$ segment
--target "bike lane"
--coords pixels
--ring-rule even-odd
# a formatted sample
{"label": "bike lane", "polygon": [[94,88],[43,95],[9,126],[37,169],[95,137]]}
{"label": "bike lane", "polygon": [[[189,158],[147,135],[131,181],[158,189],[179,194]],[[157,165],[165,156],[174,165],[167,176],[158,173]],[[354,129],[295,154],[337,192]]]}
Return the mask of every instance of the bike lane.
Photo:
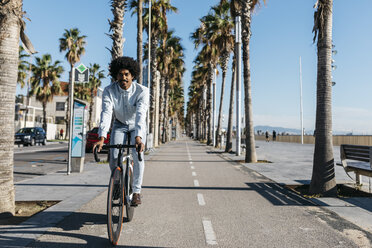
{"label": "bike lane", "polygon": [[[261,175],[238,164],[227,161],[209,147],[188,139],[163,144],[146,163],[142,194],[142,206],[136,208],[133,221],[124,224],[118,247],[283,247],[356,247],[358,246],[346,237],[350,234],[344,231],[352,229],[352,225],[331,212],[314,205],[310,202],[290,192]],[[77,212],[67,218],[41,238],[31,247],[79,247],[83,245],[90,247],[108,247],[106,224],[106,191]]]}

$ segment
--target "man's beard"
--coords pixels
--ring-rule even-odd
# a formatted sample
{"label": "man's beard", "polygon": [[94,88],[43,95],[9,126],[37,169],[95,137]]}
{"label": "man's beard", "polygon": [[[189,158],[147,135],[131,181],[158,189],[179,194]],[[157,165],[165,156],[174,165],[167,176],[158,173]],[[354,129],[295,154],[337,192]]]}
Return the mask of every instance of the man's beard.
{"label": "man's beard", "polygon": [[119,84],[124,86],[124,85],[128,83],[128,80],[121,80],[120,79]]}

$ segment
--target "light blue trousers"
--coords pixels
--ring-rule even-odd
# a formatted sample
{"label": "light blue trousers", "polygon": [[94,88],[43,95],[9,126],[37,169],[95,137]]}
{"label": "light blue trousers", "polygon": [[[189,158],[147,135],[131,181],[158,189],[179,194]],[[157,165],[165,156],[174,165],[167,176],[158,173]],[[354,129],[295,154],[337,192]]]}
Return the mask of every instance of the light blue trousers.
{"label": "light blue trousers", "polygon": [[[144,167],[145,163],[144,162],[144,155],[142,151],[141,158],[142,156],[142,161],[138,161],[138,154],[135,148],[132,148],[131,151],[134,163],[133,170],[133,193],[141,193],[141,187],[143,179]],[[111,145],[122,144],[127,144],[127,133],[129,129],[128,125],[126,125],[115,120],[111,131],[110,142]],[[110,149],[110,165],[111,171],[116,168],[117,164],[119,149]],[[130,144],[135,144],[135,131],[131,129],[130,134],[131,139]],[[142,141],[145,145],[146,137],[142,137]],[[123,155],[127,155],[125,151]]]}

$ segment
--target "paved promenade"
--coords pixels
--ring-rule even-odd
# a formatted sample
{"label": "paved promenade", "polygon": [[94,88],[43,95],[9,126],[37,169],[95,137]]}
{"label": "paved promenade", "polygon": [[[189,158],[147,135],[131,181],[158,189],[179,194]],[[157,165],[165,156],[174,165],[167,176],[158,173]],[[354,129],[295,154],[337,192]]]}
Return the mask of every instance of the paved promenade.
{"label": "paved promenade", "polygon": [[[295,184],[308,183],[311,177],[313,146],[285,143],[257,142],[257,152],[259,160],[268,160],[273,163],[241,164],[231,161],[244,159],[231,154],[226,154],[189,139],[185,138],[162,146],[146,158],[146,167],[143,188],[143,204],[136,209],[134,220],[124,225],[120,242],[118,247],[313,247],[372,247],[372,219],[371,199],[359,199],[351,198],[344,200],[335,198],[305,199],[283,188],[281,184]],[[62,171],[16,183],[16,200],[57,200],[61,202],[17,226],[0,226],[0,247],[109,247],[106,228],[106,198],[109,173],[107,165],[86,161],[84,173],[67,175]],[[350,182],[342,168],[336,168],[336,178],[338,182]],[[335,150],[335,158],[339,157]]]}
{"label": "paved promenade", "polygon": [[[244,166],[282,185],[310,184],[312,173],[314,145],[308,144],[304,144],[280,142],[274,142],[256,141],[256,151],[259,160],[267,160],[273,163],[258,163],[244,164]],[[355,197],[353,198],[324,198],[312,199],[315,203],[335,212],[344,218],[364,228],[372,233],[372,198],[365,198]],[[352,179],[348,177],[342,166],[335,166],[335,177],[338,184],[351,184],[355,183]],[[368,177],[363,177],[362,181],[364,185],[362,189],[370,193],[371,181]],[[244,160],[244,154],[238,157],[234,154],[228,154],[224,153],[224,157],[233,160]],[[334,157],[336,162],[340,162],[340,150],[339,146],[334,146]],[[350,173],[352,177],[355,174]]]}

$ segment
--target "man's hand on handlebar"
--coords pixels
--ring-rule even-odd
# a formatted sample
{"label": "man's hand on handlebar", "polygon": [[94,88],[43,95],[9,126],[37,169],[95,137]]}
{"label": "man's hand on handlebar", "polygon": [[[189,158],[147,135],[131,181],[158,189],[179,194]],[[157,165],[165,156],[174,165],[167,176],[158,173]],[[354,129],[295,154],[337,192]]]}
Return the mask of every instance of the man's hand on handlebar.
{"label": "man's hand on handlebar", "polygon": [[140,136],[136,136],[135,139],[136,148],[137,152],[142,153],[144,151],[145,147],[145,146],[142,142],[142,138]]}
{"label": "man's hand on handlebar", "polygon": [[100,140],[98,142],[94,143],[93,148],[93,152],[97,145],[98,147],[98,152],[100,152],[104,144],[105,137],[104,139],[104,137],[100,137]]}

